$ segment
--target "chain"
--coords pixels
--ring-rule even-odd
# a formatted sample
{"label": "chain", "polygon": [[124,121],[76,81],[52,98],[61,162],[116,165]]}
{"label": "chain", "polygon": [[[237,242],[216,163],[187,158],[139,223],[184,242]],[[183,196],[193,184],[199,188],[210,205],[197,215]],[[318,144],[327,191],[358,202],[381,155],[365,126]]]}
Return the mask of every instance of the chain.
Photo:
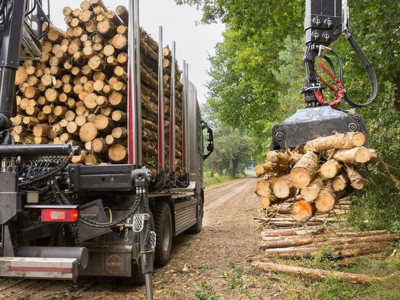
{"label": "chain", "polygon": [[126,215],[122,217],[118,220],[112,223],[102,223],[91,220],[81,216],[80,221],[84,224],[92,227],[99,228],[104,228],[112,226],[116,226],[122,223],[132,216],[138,209],[140,204],[141,198],[137,195],[136,194],[136,199],[134,203],[131,207],[127,215]]}
{"label": "chain", "polygon": [[73,225],[73,230],[75,237],[75,245],[79,247],[81,246],[81,241],[79,228],[77,224],[73,224],[72,227]]}

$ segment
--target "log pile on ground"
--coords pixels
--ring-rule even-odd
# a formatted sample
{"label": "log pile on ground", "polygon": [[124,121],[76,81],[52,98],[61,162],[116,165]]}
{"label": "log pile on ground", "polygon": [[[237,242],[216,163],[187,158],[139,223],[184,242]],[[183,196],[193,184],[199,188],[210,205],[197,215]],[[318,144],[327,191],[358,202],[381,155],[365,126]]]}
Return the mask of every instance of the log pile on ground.
{"label": "log pile on ground", "polygon": [[[43,41],[43,51],[41,61],[25,61],[16,74],[18,115],[13,120],[12,134],[18,144],[60,144],[65,143],[81,146],[83,150],[80,156],[73,157],[73,162],[90,164],[111,163],[127,163],[127,97],[128,73],[127,69],[128,57],[127,53],[128,41],[128,12],[124,6],[118,6],[115,12],[107,9],[101,0],[82,1],[80,8],[74,9],[66,6],[63,11],[68,28],[65,32],[50,25],[50,29]],[[154,171],[157,166],[158,66],[158,45],[142,28],[140,32],[141,60],[141,85],[143,156],[146,166]],[[177,68],[176,83],[176,164],[178,176],[182,165],[181,158],[182,84],[180,80],[181,71]],[[171,85],[171,67],[173,63],[169,49],[165,48],[163,52],[164,58],[164,124],[167,135],[169,130]],[[165,138],[166,150],[169,146],[169,138]]]}
{"label": "log pile on ground", "polygon": [[255,169],[257,176],[264,176],[257,184],[256,193],[260,198],[261,207],[268,208],[272,204],[278,205],[287,202],[291,208],[291,216],[295,221],[303,223],[309,221],[316,213],[333,215],[337,213],[333,210],[349,184],[353,189],[360,190],[364,188],[365,181],[361,173],[366,163],[376,163],[379,154],[376,150],[363,147],[366,140],[365,135],[360,132],[348,132],[319,138],[308,142],[292,152],[288,150],[285,153],[274,151],[268,153],[264,164],[257,165]]}
{"label": "log pile on ground", "polygon": [[326,254],[339,258],[356,256],[384,252],[395,239],[395,234],[389,234],[384,230],[358,232],[350,228],[346,227],[324,226],[318,225],[299,228],[281,229],[268,229],[261,232],[262,241],[260,246],[265,252],[267,258],[281,257],[279,258],[309,258],[314,257],[321,252],[322,247],[324,247]]}

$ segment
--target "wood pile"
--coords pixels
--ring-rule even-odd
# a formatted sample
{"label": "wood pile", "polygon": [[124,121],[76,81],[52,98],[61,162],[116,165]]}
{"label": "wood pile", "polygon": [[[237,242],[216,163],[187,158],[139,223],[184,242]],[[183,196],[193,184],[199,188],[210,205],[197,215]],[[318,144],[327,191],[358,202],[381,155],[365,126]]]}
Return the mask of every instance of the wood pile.
{"label": "wood pile", "polygon": [[347,133],[317,138],[291,151],[287,150],[285,153],[274,151],[269,152],[264,163],[256,166],[255,172],[264,178],[257,182],[256,193],[260,198],[262,208],[268,208],[272,203],[277,205],[287,202],[290,207],[290,215],[295,221],[304,223],[311,220],[317,211],[324,219],[328,215],[342,215],[342,210],[337,211],[333,210],[348,186],[359,191],[364,188],[365,182],[362,171],[366,163],[376,163],[379,154],[376,150],[363,147],[366,140],[365,135],[360,132],[347,132]]}
{"label": "wood pile", "polygon": [[318,225],[299,228],[273,229],[268,229],[261,232],[262,241],[260,246],[265,252],[267,258],[281,257],[279,258],[309,258],[314,257],[320,253],[323,246],[327,254],[341,258],[384,252],[395,239],[395,234],[389,234],[384,230],[358,232],[347,227],[322,226]]}
{"label": "wood pile", "polygon": [[[13,120],[12,134],[18,144],[68,144],[82,146],[82,155],[73,157],[73,163],[99,164],[120,163],[127,163],[127,96],[128,73],[127,69],[128,57],[128,10],[123,6],[118,6],[115,12],[107,9],[101,0],[82,1],[80,8],[73,9],[69,7],[63,8],[64,19],[68,27],[66,32],[52,26],[43,41],[42,57],[40,61],[25,61],[16,74],[18,115]],[[140,64],[141,86],[143,153],[144,164],[155,173],[157,168],[158,92],[158,44],[141,28],[140,34],[141,60]],[[181,71],[177,68],[176,81],[176,131],[177,143],[175,156],[178,176],[182,166],[181,158],[182,126],[182,84],[180,80]],[[163,51],[164,83],[164,127],[169,135],[171,70],[172,60],[170,50],[166,47]],[[170,151],[168,134],[165,140],[166,154]]]}

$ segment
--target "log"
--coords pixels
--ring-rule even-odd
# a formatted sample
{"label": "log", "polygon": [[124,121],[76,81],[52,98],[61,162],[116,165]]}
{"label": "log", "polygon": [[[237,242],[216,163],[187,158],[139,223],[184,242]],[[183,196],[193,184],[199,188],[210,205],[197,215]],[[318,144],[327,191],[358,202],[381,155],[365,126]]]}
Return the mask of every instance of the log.
{"label": "log", "polygon": [[25,68],[21,66],[17,69],[16,74],[15,81],[15,85],[19,86],[20,85],[25,82],[28,76],[28,75]]}
{"label": "log", "polygon": [[317,156],[314,152],[309,151],[300,158],[300,159],[294,166],[290,173],[290,178],[293,185],[297,188],[303,188],[308,186],[315,176],[318,170],[319,161]]}
{"label": "log", "polygon": [[302,196],[305,201],[309,202],[313,202],[318,196],[324,184],[321,178],[320,177],[316,177],[308,186],[301,189],[301,191],[300,195]]}
{"label": "log", "polygon": [[282,176],[278,177],[276,182],[273,187],[273,194],[277,197],[283,199],[295,194],[296,189],[291,182],[289,174]]}
{"label": "log", "polygon": [[331,149],[350,149],[356,147],[362,146],[366,140],[365,135],[361,132],[346,132],[341,134],[337,134],[325,137],[321,137],[313,140],[306,143],[304,147],[304,151],[310,151],[319,152]]}
{"label": "log", "polygon": [[115,49],[122,50],[126,49],[128,42],[127,38],[125,35],[121,34],[117,34],[112,38],[111,43]]}
{"label": "log", "polygon": [[341,167],[337,160],[331,159],[326,162],[320,167],[320,172],[322,176],[328,179],[334,178],[340,171]]}
{"label": "log", "polygon": [[262,176],[267,173],[271,170],[272,170],[275,165],[276,164],[274,164],[270,162],[267,162],[263,164],[257,164],[255,168],[255,173],[256,171],[257,176]]}
{"label": "log", "polygon": [[276,201],[278,199],[273,195],[270,194],[265,196],[260,197],[260,203],[261,207],[265,208],[269,207],[271,203]]}
{"label": "log", "polygon": [[94,56],[90,58],[88,62],[88,66],[93,70],[96,71],[100,71],[104,69],[105,62],[104,61],[100,56],[96,55],[94,55]]}
{"label": "log", "polygon": [[303,200],[299,201],[298,201],[293,205],[292,210],[292,215],[293,219],[299,222],[305,222],[309,220],[313,217],[314,213],[314,209],[312,205],[309,203]]}
{"label": "log", "polygon": [[370,158],[369,163],[370,163],[374,164],[378,162],[380,157],[380,153],[375,149],[368,149],[370,153]]}
{"label": "log", "polygon": [[255,191],[257,195],[262,196],[267,196],[272,194],[273,188],[276,182],[277,182],[277,178],[270,178],[272,179],[263,180],[265,179],[260,180],[257,182],[256,191]]}
{"label": "log", "polygon": [[329,270],[315,269],[300,267],[289,265],[271,263],[257,262],[253,262],[252,265],[257,268],[261,269],[268,272],[280,272],[290,274],[296,276],[302,276],[322,280],[332,276],[334,276],[340,280],[345,281],[351,283],[356,283],[369,285],[378,282],[383,282],[397,275],[398,272],[388,276],[384,277],[379,277],[362,274],[349,273]]}
{"label": "log", "polygon": [[364,147],[357,147],[347,150],[341,150],[337,151],[333,157],[335,160],[348,164],[352,164],[365,163],[369,161],[371,156],[371,155],[368,149]]}
{"label": "log", "polygon": [[[362,255],[381,252],[388,247],[388,243],[372,243],[371,242],[367,243],[347,244],[333,246],[332,254],[341,257],[346,257],[353,256]],[[265,252],[266,257],[274,257],[278,256],[282,258],[310,258],[317,255],[320,250],[320,246],[315,247],[311,246],[311,247],[284,248],[267,249]]]}
{"label": "log", "polygon": [[84,163],[87,165],[97,165],[98,163],[98,158],[93,154],[87,154],[84,160]]}
{"label": "log", "polygon": [[98,133],[98,131],[96,127],[93,122],[87,122],[80,128],[79,132],[79,136],[81,141],[83,142],[87,142],[91,141],[95,139]]}
{"label": "log", "polygon": [[112,120],[118,123],[125,124],[127,120],[127,114],[125,112],[118,110],[117,110],[113,112],[111,116]]}
{"label": "log", "polygon": [[112,133],[111,133],[113,137],[119,139],[128,137],[127,136],[127,128],[125,127],[117,127],[113,129],[112,128]]}
{"label": "log", "polygon": [[86,150],[81,150],[81,154],[76,156],[72,156],[71,162],[74,163],[84,163],[85,159],[85,158],[88,154],[88,151]]}
{"label": "log", "polygon": [[344,174],[346,173],[342,173],[335,177],[332,181],[332,185],[333,189],[335,192],[342,191],[346,188],[348,180],[348,177]]}
{"label": "log", "polygon": [[352,187],[357,190],[361,190],[363,189],[365,185],[365,181],[361,174],[353,167],[349,165],[346,166],[346,171]]}
{"label": "log", "polygon": [[108,117],[101,114],[98,114],[93,122],[93,123],[98,130],[104,133],[110,133],[115,126],[113,121],[109,118]]}
{"label": "log", "polygon": [[119,144],[114,144],[112,145],[111,145],[108,151],[108,155],[111,161],[114,162],[123,162],[126,160],[127,156],[127,151],[125,147],[123,145]]}
{"label": "log", "polygon": [[299,246],[308,245],[313,243],[315,239],[314,237],[301,237],[303,238],[289,239],[283,239],[268,241],[263,241],[260,246],[260,248],[264,250],[266,249],[283,248]]}
{"label": "log", "polygon": [[94,152],[99,153],[104,153],[108,151],[109,147],[109,146],[104,138],[97,138],[93,140],[91,144],[91,148]]}
{"label": "log", "polygon": [[278,165],[283,165],[290,166],[295,164],[301,158],[301,154],[294,154],[284,153],[277,151],[271,151],[267,154],[266,159],[268,161],[274,163]]}
{"label": "log", "polygon": [[46,124],[42,123],[44,124],[39,124],[35,125],[32,131],[34,136],[37,137],[46,137],[48,135],[50,128],[51,127],[47,124]]}
{"label": "log", "polygon": [[128,24],[128,19],[129,17],[127,9],[122,5],[118,5],[120,6],[117,6],[115,11],[116,13],[121,19],[125,24]]}
{"label": "log", "polygon": [[322,188],[317,199],[315,201],[315,205],[318,211],[323,212],[323,213],[332,210],[336,199],[333,188],[332,187],[330,183]]}

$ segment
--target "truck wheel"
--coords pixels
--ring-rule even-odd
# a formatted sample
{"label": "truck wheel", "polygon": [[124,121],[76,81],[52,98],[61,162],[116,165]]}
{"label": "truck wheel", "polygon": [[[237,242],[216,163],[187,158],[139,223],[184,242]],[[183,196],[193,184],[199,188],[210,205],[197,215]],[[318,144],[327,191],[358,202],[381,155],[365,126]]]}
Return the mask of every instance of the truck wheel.
{"label": "truck wheel", "polygon": [[191,233],[196,234],[201,232],[202,230],[202,224],[204,212],[203,209],[203,198],[202,196],[198,196],[199,201],[198,205],[197,214],[197,223],[188,229],[188,232]]}
{"label": "truck wheel", "polygon": [[154,215],[155,223],[156,242],[155,257],[155,265],[159,267],[165,266],[168,262],[170,258],[171,251],[173,230],[172,227],[172,217],[170,208],[167,202],[161,202],[157,203]]}

